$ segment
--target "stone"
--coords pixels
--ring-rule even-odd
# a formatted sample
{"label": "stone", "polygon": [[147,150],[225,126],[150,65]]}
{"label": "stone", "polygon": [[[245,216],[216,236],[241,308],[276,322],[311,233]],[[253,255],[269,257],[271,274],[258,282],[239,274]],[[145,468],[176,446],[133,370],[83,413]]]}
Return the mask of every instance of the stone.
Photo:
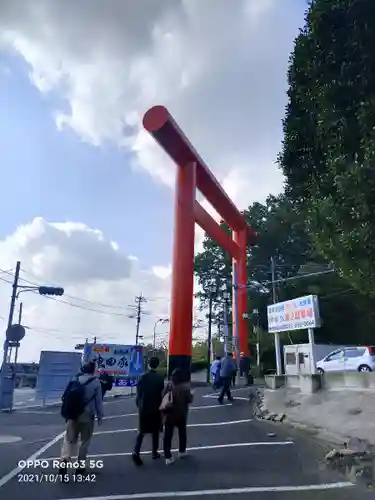
{"label": "stone", "polygon": [[339,457],[339,452],[335,449],[332,450],[326,454],[325,459],[327,461],[331,461]]}
{"label": "stone", "polygon": [[281,413],[277,415],[276,416],[274,419],[275,422],[282,422],[285,418],[286,417],[285,413]]}
{"label": "stone", "polygon": [[350,438],[345,444],[345,448],[356,451],[357,452],[366,452],[368,448],[368,443],[364,440],[357,438]]}
{"label": "stone", "polygon": [[348,409],[348,414],[353,415],[357,415],[361,413],[362,413],[362,409],[358,408],[354,408],[349,410]]}
{"label": "stone", "polygon": [[272,420],[275,415],[276,414],[270,413],[268,413],[265,417],[266,420]]}

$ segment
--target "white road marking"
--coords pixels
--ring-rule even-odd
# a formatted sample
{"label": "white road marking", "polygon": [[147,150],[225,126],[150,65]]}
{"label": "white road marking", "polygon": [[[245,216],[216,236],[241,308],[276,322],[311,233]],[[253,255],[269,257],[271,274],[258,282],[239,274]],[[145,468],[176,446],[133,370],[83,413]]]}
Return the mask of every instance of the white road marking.
{"label": "white road marking", "polygon": [[258,493],[279,492],[318,491],[338,489],[353,487],[355,484],[348,482],[338,482],[334,483],[318,484],[295,486],[279,486],[257,487],[252,487],[225,489],[188,491],[166,492],[157,492],[113,495],[109,496],[72,498],[62,500],[134,500],[141,499],[164,498],[189,497],[206,496],[214,496],[225,495]]}
{"label": "white road marking", "polygon": [[36,411],[28,410],[24,410],[22,409],[24,408],[20,409],[19,414],[29,414],[46,415],[56,415],[56,412],[51,412],[45,411],[47,412],[41,411],[34,410]]}
{"label": "white road marking", "polygon": [[[189,411],[193,410],[210,409],[222,408],[224,406],[232,406],[232,403],[226,403],[222,405],[215,404],[217,405],[196,406],[189,407]],[[138,416],[138,413],[127,413],[129,414],[113,415],[105,417],[104,416],[104,420],[127,417],[134,416]]]}
{"label": "white road marking", "polygon": [[[65,431],[60,434],[47,443],[24,461],[29,462],[33,462],[37,459],[44,453],[61,439],[64,437]],[[10,481],[26,468],[24,467],[16,467],[4,476],[0,478],[0,488]]]}
{"label": "white road marking", "polygon": [[[283,446],[292,445],[296,444],[292,441],[279,441],[281,442],[273,441],[265,442],[257,442],[239,443],[235,443],[216,445],[212,445],[193,447],[187,448],[187,451],[200,451],[216,449],[221,449],[243,447],[251,447],[274,446]],[[88,455],[88,459],[119,457],[131,456],[133,452],[120,452],[114,453],[92,454]],[[43,460],[49,461],[58,460],[60,457],[43,457]],[[144,455],[149,455],[153,452],[149,451],[142,451],[141,454]],[[173,449],[172,452],[177,452],[179,449]]]}
{"label": "white road marking", "polygon": [[[251,419],[247,419],[245,420],[229,421],[221,422],[201,423],[195,424],[191,424],[187,425],[188,428],[195,427],[211,427],[231,425],[246,423],[250,422],[253,420]],[[129,432],[135,432],[139,430],[137,428],[133,428],[131,429],[119,429],[100,431],[94,433],[94,435],[98,435],[118,433]]]}

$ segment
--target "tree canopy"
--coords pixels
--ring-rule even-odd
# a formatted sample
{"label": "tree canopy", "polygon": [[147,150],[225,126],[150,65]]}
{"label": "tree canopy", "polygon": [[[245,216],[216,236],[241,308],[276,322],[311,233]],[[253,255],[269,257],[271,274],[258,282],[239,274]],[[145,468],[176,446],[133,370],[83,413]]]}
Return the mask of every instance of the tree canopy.
{"label": "tree canopy", "polygon": [[305,218],[307,230],[315,248],[324,259],[333,263],[347,281],[363,293],[375,296],[375,226],[372,219],[375,209],[375,60],[372,53],[375,42],[375,2],[371,0],[315,0],[310,3],[305,20],[305,25],[296,40],[290,63],[288,78],[288,101],[284,123],[284,142],[279,158],[279,164],[286,177],[286,193],[289,199],[297,203]]}

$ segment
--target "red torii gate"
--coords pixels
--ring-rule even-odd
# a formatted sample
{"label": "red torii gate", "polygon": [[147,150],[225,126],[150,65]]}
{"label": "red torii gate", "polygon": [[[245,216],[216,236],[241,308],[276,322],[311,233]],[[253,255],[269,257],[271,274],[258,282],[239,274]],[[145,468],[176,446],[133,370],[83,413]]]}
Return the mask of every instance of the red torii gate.
{"label": "red torii gate", "polygon": [[[195,222],[210,236],[232,256],[234,288],[233,293],[233,335],[245,357],[249,357],[247,320],[244,314],[248,312],[247,290],[245,286],[247,282],[246,245],[254,242],[256,234],[225,192],[220,184],[195,150],[166,108],[162,106],[154,106],[146,112],[143,119],[143,126],[177,165],[175,200],[174,245],[172,279],[172,297],[170,326],[168,370],[169,374],[177,367],[181,368],[190,376],[192,345],[194,266],[194,248]],[[196,187],[203,194],[232,230],[232,239],[226,234],[209,214],[196,200]]]}

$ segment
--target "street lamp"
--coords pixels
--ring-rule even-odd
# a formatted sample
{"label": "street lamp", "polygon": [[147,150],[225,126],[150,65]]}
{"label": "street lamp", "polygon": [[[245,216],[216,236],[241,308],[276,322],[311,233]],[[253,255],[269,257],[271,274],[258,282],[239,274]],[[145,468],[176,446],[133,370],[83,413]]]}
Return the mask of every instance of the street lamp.
{"label": "street lamp", "polygon": [[169,318],[160,318],[155,322],[154,326],[153,335],[153,354],[155,357],[156,349],[156,328],[158,323],[165,324],[170,322]]}

